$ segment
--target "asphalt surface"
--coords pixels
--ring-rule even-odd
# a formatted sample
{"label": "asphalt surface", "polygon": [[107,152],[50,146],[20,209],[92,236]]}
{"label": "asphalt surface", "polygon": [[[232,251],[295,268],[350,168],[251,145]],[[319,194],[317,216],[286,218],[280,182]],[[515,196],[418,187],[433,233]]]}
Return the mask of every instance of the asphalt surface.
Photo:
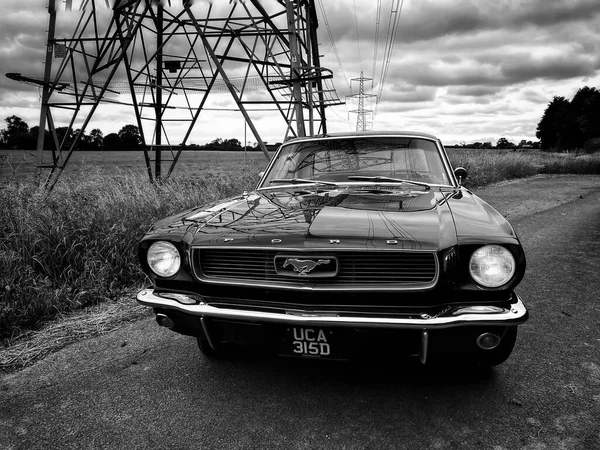
{"label": "asphalt surface", "polygon": [[[570,202],[535,213],[519,212],[511,221],[523,241],[528,260],[528,272],[518,291],[531,311],[530,321],[520,328],[516,349],[507,363],[488,371],[466,369],[457,365],[430,367],[395,359],[366,365],[283,359],[253,355],[220,361],[208,360],[199,354],[194,340],[159,328],[152,319],[142,320],[107,335],[73,344],[28,368],[0,377],[0,449],[164,448],[185,449],[237,448],[284,449],[346,448],[353,449],[600,449],[600,178],[583,189],[576,188]],[[507,209],[529,185],[511,184],[515,196],[503,197]],[[500,187],[480,193],[484,198],[500,200]]]}

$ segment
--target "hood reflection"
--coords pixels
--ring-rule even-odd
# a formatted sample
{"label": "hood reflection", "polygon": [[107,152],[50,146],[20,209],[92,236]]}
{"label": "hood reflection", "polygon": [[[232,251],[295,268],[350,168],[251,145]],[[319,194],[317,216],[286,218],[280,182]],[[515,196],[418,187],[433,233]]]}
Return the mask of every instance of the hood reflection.
{"label": "hood reflection", "polygon": [[203,241],[202,235],[213,242],[216,237],[233,236],[256,242],[260,236],[288,236],[303,239],[311,238],[332,239],[349,238],[366,242],[376,239],[393,239],[399,241],[402,248],[438,247],[441,219],[437,206],[444,197],[431,191],[380,188],[370,189],[300,190],[281,189],[255,192],[235,202],[228,202],[227,207],[211,217],[197,230],[196,243]]}

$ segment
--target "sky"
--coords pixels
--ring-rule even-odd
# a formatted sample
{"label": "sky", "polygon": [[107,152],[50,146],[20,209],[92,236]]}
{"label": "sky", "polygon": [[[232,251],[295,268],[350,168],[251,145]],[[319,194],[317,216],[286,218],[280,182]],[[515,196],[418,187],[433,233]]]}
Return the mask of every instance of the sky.
{"label": "sky", "polygon": [[[358,79],[363,72],[366,93],[371,95],[365,101],[367,127],[374,130],[411,130],[432,133],[448,145],[489,141],[495,144],[502,136],[517,144],[522,140],[536,140],[536,127],[553,96],[571,97],[583,86],[600,88],[600,2],[596,0],[403,0],[382,0],[378,36],[376,32],[377,0],[316,0],[319,22],[321,64],[333,71],[338,96],[349,103],[327,109],[328,131],[350,131],[357,128],[356,103],[350,96],[358,93]],[[41,92],[38,88],[9,79],[3,75],[12,71],[35,77],[43,77],[46,34],[48,25],[47,0],[2,0],[3,13],[0,21],[0,118],[18,115],[32,127],[39,123]],[[213,108],[194,130],[190,143],[204,144],[218,138],[254,141],[253,137],[244,136],[244,121],[239,112],[215,110],[220,107],[231,110],[231,101],[225,93],[216,95],[209,105]],[[124,124],[135,123],[133,112],[127,108],[110,105],[98,110],[87,130],[98,127],[106,134],[118,131]],[[255,120],[262,138],[269,142],[282,141],[284,128],[265,116]],[[387,31],[395,14],[399,14],[394,42],[387,67],[387,76],[382,77]],[[78,14],[60,12],[57,37],[71,35]],[[56,116],[57,126],[62,126],[70,113]],[[228,8],[229,0],[212,0],[216,4]],[[58,7],[64,9],[63,0],[56,0]],[[330,34],[338,54],[337,59]]]}

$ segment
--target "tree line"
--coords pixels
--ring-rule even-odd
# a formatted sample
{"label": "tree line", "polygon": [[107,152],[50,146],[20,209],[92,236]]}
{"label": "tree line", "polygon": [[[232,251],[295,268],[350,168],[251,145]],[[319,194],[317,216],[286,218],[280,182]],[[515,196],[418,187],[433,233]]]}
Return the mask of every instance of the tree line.
{"label": "tree line", "polygon": [[[489,142],[460,143],[460,147],[483,149],[539,149],[549,151],[560,151],[582,149],[591,152],[600,150],[600,90],[586,86],[577,91],[573,99],[569,100],[564,97],[555,96],[546,109],[536,129],[537,142],[522,140],[517,144],[502,136],[495,145]],[[142,147],[141,133],[136,125],[124,125],[118,132],[104,136],[101,130],[97,128],[91,130],[89,134],[81,133],[75,147],[80,150],[134,150]],[[9,149],[37,149],[38,126],[31,127],[19,117],[15,115],[5,118],[6,128],[0,131],[0,148]],[[204,145],[190,144],[183,147],[192,150],[215,150],[240,151],[245,149],[258,150],[257,143],[246,147],[237,139],[224,139],[218,138]],[[70,145],[81,130],[73,130],[68,127],[60,127],[55,129],[58,141]],[[54,147],[53,136],[46,130],[43,148],[50,149]],[[278,143],[267,147],[277,147]]]}
{"label": "tree line", "polygon": [[585,86],[577,91],[575,95],[570,101],[564,97],[555,96],[546,109],[537,127],[536,135],[540,140],[542,150],[555,150],[562,151],[574,149],[583,149],[589,152],[600,150],[600,91],[593,87]]}
{"label": "tree line", "polygon": [[[79,150],[133,150],[140,149],[143,144],[138,126],[129,124],[124,126],[116,133],[111,133],[105,136],[101,130],[97,128],[91,130],[89,134],[83,132],[77,140],[75,148]],[[30,128],[27,123],[16,115],[5,118],[6,128],[0,131],[0,149],[36,149],[39,129],[38,125]],[[245,146],[237,139],[227,139],[217,138],[204,145],[190,144],[183,147],[192,150],[210,150],[243,151]],[[57,127],[56,132],[58,143],[64,142],[63,148],[69,147],[81,130],[72,130],[68,127]],[[51,133],[46,130],[44,140],[44,149],[49,150],[55,147]],[[258,144],[255,143],[245,149],[252,150],[259,150]],[[280,145],[279,143],[274,145],[266,145],[270,149]]]}
{"label": "tree line", "polygon": [[[83,150],[105,150],[136,149],[141,147],[142,141],[138,126],[132,125],[125,125],[116,133],[111,133],[105,136],[101,130],[97,128],[91,130],[89,134],[81,133],[76,144],[76,149]],[[5,119],[6,125],[5,129],[0,130],[0,148],[9,149],[37,149],[39,126],[30,127],[20,117],[13,115]],[[68,127],[59,127],[55,129],[58,143],[64,142],[67,147],[74,143],[76,136],[82,131],[79,129],[73,130]],[[54,139],[50,132],[46,130],[44,137],[44,149],[49,150],[55,148]]]}
{"label": "tree line", "polygon": [[[133,150],[141,148],[142,141],[138,126],[133,125],[126,125],[117,132],[104,136],[101,130],[97,128],[91,130],[89,134],[82,133],[77,142],[76,149],[81,150]],[[39,127],[35,126],[30,129],[26,122],[17,116],[11,116],[5,119],[6,129],[0,130],[0,148],[9,149],[36,149]],[[490,149],[539,148],[539,142],[534,142],[522,140],[518,145],[503,137],[494,145],[490,142],[460,143],[460,147],[483,149]],[[227,139],[217,138],[205,145],[189,144],[183,147],[190,150],[209,150],[240,151],[244,150],[243,143],[236,139]],[[67,127],[60,127],[56,129],[58,141],[70,145],[81,130],[71,130]],[[51,149],[53,145],[53,139],[49,131],[45,131],[44,148]],[[247,150],[259,150],[258,144],[254,143],[250,146],[246,146]],[[266,144],[270,150],[277,148],[281,143],[272,145]]]}

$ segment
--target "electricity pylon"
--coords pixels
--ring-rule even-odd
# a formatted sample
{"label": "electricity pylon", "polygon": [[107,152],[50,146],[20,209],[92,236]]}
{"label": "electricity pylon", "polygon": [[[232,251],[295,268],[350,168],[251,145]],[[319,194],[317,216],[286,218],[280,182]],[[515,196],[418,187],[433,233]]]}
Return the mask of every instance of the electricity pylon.
{"label": "electricity pylon", "polygon": [[368,130],[367,121],[367,117],[371,115],[373,111],[369,109],[365,109],[365,99],[367,98],[376,97],[372,94],[366,94],[364,85],[365,81],[372,81],[372,78],[365,78],[362,71],[361,72],[360,78],[355,78],[351,79],[351,82],[359,82],[359,89],[357,94],[350,95],[349,97],[357,100],[357,109],[348,111],[351,113],[357,113],[357,118],[356,131],[364,131]]}
{"label": "electricity pylon", "polygon": [[[40,170],[47,169],[46,188],[53,187],[101,104],[128,105],[139,129],[148,174],[151,180],[162,180],[170,175],[202,112],[211,93],[229,94],[265,156],[270,157],[253,118],[253,112],[271,110],[278,116],[285,128],[283,139],[327,132],[325,107],[341,104],[332,83],[332,72],[320,65],[316,30],[318,25],[314,0],[280,0],[268,2],[268,7],[260,0],[208,2],[139,0],[78,0],[78,7],[73,7],[73,0],[66,0],[66,10],[76,9],[79,19],[70,38],[57,38],[55,34],[57,18],[55,0],[48,0],[49,23],[44,79],[18,74],[6,74],[11,78],[41,87],[42,99],[37,150]],[[44,133],[47,126],[52,140],[51,161],[44,161]],[[172,143],[171,127],[184,125],[183,137]],[[57,133],[59,115],[67,124],[69,133]]]}

